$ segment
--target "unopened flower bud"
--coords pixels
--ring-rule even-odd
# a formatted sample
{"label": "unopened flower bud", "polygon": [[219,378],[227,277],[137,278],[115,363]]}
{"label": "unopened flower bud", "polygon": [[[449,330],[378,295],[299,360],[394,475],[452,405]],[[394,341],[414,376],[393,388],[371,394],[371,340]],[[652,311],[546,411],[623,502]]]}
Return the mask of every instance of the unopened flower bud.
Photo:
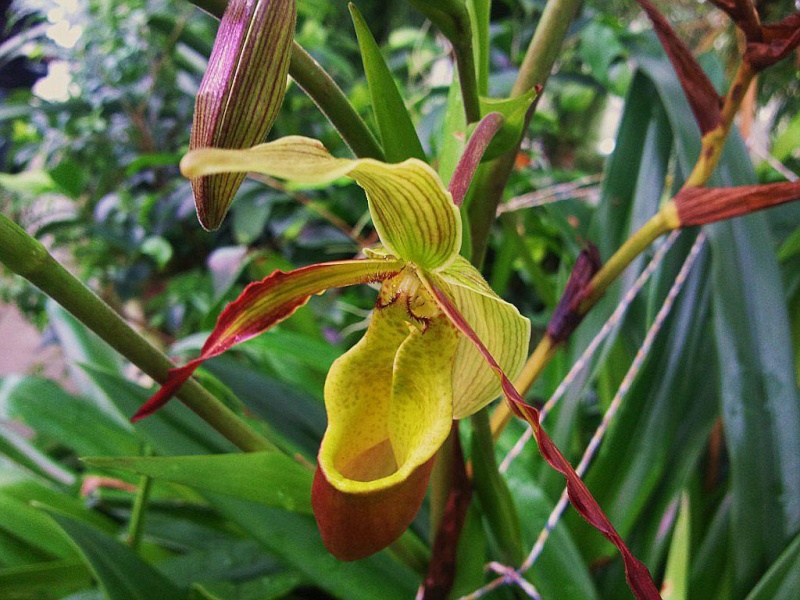
{"label": "unopened flower bud", "polygon": [[[279,111],[285,92],[296,18],[296,0],[231,0],[222,18],[208,66],[197,96],[190,145],[190,149],[209,147],[232,149],[247,148],[264,141]],[[240,172],[198,177],[192,181],[198,217],[203,227],[211,231],[219,227],[245,175]]]}

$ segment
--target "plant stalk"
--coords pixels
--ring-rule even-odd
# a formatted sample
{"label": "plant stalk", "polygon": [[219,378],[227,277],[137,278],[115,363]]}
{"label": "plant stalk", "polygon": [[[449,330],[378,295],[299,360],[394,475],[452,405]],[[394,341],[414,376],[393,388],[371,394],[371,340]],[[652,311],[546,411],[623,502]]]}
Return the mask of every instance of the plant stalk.
{"label": "plant stalk", "polygon": [[[528,48],[511,93],[512,98],[525,94],[538,84],[545,84],[558,55],[570,24],[576,16],[581,4],[580,0],[550,0],[547,4]],[[515,148],[480,169],[473,187],[476,191],[469,206],[469,214],[472,231],[472,255],[479,264],[483,262],[485,254],[490,230],[496,216],[497,207],[512,171],[518,148]]]}
{"label": "plant stalk", "polygon": [[[57,302],[113,348],[157,382],[163,383],[173,365],[169,359],[126,323],[114,310],[54,259],[42,244],[28,234],[4,215],[0,214],[0,262],[16,274],[28,280]],[[244,451],[276,450],[275,446],[259,434],[229,408],[206,390],[194,380],[190,379],[178,392],[177,397],[188,407],[239,448]]]}
{"label": "plant stalk", "polygon": [[[152,486],[152,478],[148,476],[141,476],[130,518],[126,543],[135,551],[138,547],[141,540],[144,524],[144,518]],[[149,448],[145,448],[143,456],[150,456],[152,453]]]}

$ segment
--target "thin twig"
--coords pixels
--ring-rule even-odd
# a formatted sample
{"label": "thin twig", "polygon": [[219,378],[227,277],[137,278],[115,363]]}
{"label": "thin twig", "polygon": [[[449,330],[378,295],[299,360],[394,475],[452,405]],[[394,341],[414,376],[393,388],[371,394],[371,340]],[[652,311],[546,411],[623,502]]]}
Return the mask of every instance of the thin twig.
{"label": "thin twig", "polygon": [[600,173],[585,176],[572,181],[554,185],[518,196],[498,206],[497,215],[525,208],[540,206],[561,200],[572,198],[595,198],[599,191],[597,184],[603,181],[604,175]]}

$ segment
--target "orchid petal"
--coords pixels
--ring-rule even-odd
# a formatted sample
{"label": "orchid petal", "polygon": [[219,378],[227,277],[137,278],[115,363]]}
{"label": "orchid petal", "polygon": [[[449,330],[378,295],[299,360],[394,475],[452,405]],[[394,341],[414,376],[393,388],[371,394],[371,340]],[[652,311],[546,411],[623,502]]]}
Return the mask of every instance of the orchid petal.
{"label": "orchid petal", "polygon": [[[508,375],[514,377],[519,373],[527,357],[530,335],[530,321],[519,313],[517,308],[498,297],[475,268],[460,256],[452,265],[438,275],[446,285],[458,310],[472,326]],[[454,417],[458,419],[472,414],[501,394],[501,386],[492,369],[488,366],[478,350],[468,338],[461,334],[453,371],[454,401]]]}
{"label": "orchid petal", "polygon": [[325,399],[329,422],[319,453],[320,473],[316,479],[312,504],[325,544],[334,555],[347,560],[366,556],[389,544],[405,530],[413,519],[424,497],[431,460],[448,435],[452,421],[452,366],[457,344],[457,333],[447,319],[441,316],[432,319],[422,328],[409,323],[406,306],[398,301],[382,307],[380,300],[367,333],[355,346],[332,365],[325,383]]}
{"label": "orchid petal", "polygon": [[461,222],[458,210],[436,172],[428,164],[412,158],[397,164],[387,164],[371,159],[349,159],[335,158],[316,140],[299,136],[290,136],[246,150],[202,149],[189,152],[181,162],[181,169],[185,176],[195,178],[217,173],[252,171],[310,186],[327,184],[343,176],[351,177],[366,191],[373,223],[384,245],[395,255],[426,269],[438,269],[447,265],[457,256],[461,243]]}
{"label": "orchid petal", "polygon": [[287,272],[277,271],[261,281],[252,283],[246,287],[242,294],[221,313],[214,329],[202,348],[200,356],[181,367],[170,370],[167,378],[160,390],[145,403],[132,418],[133,423],[160,409],[180,388],[203,362],[224,352],[234,345],[255,337],[288,317],[298,308],[306,303],[312,295],[320,293],[332,287],[340,287],[385,279],[400,270],[404,264],[399,260],[366,259],[318,264]]}
{"label": "orchid petal", "polygon": [[575,508],[587,522],[596,528],[619,550],[622,557],[629,586],[638,600],[660,600],[661,597],[646,566],[634,556],[572,466],[540,425],[539,411],[525,402],[490,351],[435,277],[425,282],[427,287],[444,313],[451,321],[475,346],[501,382],[503,392],[507,399],[513,412],[530,424],[542,455],[551,466],[566,477],[568,497]]}

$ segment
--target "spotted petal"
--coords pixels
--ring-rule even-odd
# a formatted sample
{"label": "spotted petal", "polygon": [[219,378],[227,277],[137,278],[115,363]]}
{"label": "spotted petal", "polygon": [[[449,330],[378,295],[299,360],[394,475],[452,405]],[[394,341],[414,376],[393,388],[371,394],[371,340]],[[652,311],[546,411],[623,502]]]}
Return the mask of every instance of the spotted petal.
{"label": "spotted petal", "polygon": [[399,271],[403,265],[401,261],[382,259],[367,259],[335,262],[313,265],[288,272],[277,271],[261,281],[248,285],[238,299],[228,305],[219,317],[214,329],[202,348],[200,356],[181,367],[170,370],[167,378],[160,390],[143,405],[132,418],[134,422],[147,416],[161,408],[180,388],[203,362],[221,354],[234,345],[255,337],[291,315],[298,308],[306,303],[312,295],[320,293],[330,288],[382,280]]}
{"label": "spotted petal", "polygon": [[305,185],[323,185],[344,176],[354,179],[366,192],[374,225],[384,245],[395,255],[428,270],[446,267],[457,256],[461,245],[461,225],[459,212],[436,172],[420,160],[410,159],[398,164],[388,164],[370,159],[349,159],[335,158],[316,140],[298,136],[291,136],[245,150],[199,149],[189,152],[180,163],[184,176],[194,178],[225,172],[256,172]]}
{"label": "spotted petal", "polygon": [[[521,369],[527,356],[530,336],[530,321],[519,313],[517,308],[498,297],[475,268],[461,256],[438,275],[446,285],[458,309],[477,333],[509,377],[515,377]],[[460,335],[456,360],[453,373],[454,399],[454,417],[458,419],[472,414],[501,394],[501,387],[496,375],[483,358],[480,352],[466,336]]]}
{"label": "spotted petal", "polygon": [[315,480],[312,504],[325,544],[335,556],[347,560],[365,557],[388,545],[406,529],[415,516],[424,497],[433,456],[447,437],[452,421],[452,366],[457,344],[457,333],[447,319],[441,316],[430,320],[425,327],[409,324],[405,305],[400,301],[375,310],[367,335],[334,363],[326,379],[325,400],[329,423],[319,454],[319,471]]}

